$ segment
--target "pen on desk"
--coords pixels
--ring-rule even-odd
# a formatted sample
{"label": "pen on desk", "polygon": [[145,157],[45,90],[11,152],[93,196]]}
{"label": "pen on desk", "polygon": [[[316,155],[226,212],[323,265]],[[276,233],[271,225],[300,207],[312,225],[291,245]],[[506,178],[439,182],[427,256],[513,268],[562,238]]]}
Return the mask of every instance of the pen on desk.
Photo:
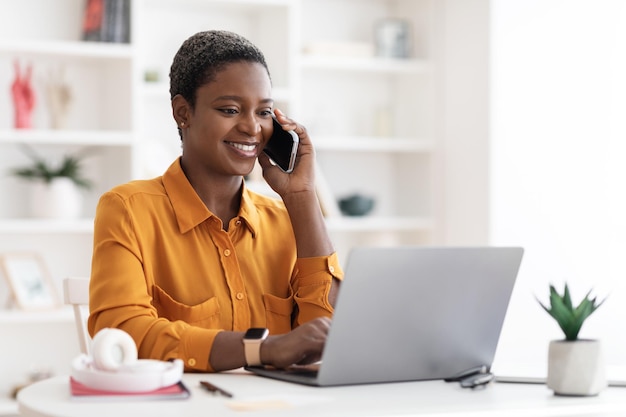
{"label": "pen on desk", "polygon": [[218,393],[226,397],[230,398],[234,397],[233,396],[230,392],[226,391],[219,387],[207,381],[201,380],[203,381],[200,381],[201,386],[213,393]]}

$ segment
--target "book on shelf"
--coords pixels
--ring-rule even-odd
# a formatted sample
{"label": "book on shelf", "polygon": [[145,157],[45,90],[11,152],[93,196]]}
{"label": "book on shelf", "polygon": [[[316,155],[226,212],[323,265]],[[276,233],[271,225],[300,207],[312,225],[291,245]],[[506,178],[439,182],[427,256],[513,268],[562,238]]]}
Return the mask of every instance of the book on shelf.
{"label": "book on shelf", "polygon": [[105,391],[89,387],[80,383],[70,376],[70,387],[71,399],[75,401],[129,401],[160,400],[187,399],[191,395],[189,390],[181,380],[176,384],[169,386],[146,392],[117,392]]}
{"label": "book on shelf", "polygon": [[126,43],[130,42],[130,0],[87,0],[84,12],[83,21],[83,40],[89,41],[122,43]]}

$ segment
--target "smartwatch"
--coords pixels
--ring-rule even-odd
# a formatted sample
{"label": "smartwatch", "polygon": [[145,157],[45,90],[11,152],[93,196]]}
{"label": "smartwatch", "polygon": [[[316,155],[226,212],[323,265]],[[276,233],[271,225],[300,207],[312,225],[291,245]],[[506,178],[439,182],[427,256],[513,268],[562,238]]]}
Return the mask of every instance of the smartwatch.
{"label": "smartwatch", "polygon": [[248,366],[257,366],[262,365],[260,351],[262,342],[268,337],[270,331],[266,328],[249,328],[243,338],[245,360]]}

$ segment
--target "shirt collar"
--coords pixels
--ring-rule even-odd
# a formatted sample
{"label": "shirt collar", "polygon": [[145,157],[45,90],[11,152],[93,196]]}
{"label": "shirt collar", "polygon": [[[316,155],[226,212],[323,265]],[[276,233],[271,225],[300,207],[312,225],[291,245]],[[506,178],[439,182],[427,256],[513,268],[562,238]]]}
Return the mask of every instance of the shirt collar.
{"label": "shirt collar", "polygon": [[258,211],[256,206],[253,201],[252,193],[246,186],[244,181],[241,203],[239,216],[245,222],[252,233],[253,237],[255,237],[259,229],[259,224],[260,220]]}
{"label": "shirt collar", "polygon": [[[180,232],[185,233],[194,228],[206,220],[215,216],[204,204],[197,194],[184,173],[181,166],[180,157],[172,163],[163,176],[163,181],[164,187],[172,205],[177,221]],[[259,229],[259,219],[258,212],[252,198],[251,193],[246,187],[244,182],[241,204],[239,212],[239,217],[243,220],[254,236]]]}

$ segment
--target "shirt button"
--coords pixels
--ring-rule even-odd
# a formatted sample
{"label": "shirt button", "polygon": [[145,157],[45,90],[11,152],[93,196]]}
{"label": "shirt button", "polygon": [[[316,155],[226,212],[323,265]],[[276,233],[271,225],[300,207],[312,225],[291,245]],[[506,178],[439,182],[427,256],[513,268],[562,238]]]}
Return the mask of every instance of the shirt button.
{"label": "shirt button", "polygon": [[239,300],[243,300],[244,298],[244,294],[240,292],[236,294],[236,298]]}
{"label": "shirt button", "polygon": [[223,252],[225,256],[230,256],[231,252],[229,249],[225,249],[227,250],[223,250],[225,251]]}
{"label": "shirt button", "polygon": [[188,365],[192,367],[196,365],[196,360],[193,358],[189,358],[188,361]]}
{"label": "shirt button", "polygon": [[236,227],[237,226],[241,225],[241,220],[237,220],[235,223]]}
{"label": "shirt button", "polygon": [[332,266],[329,266],[329,269],[330,273],[334,273],[335,269],[334,266],[330,265]]}

